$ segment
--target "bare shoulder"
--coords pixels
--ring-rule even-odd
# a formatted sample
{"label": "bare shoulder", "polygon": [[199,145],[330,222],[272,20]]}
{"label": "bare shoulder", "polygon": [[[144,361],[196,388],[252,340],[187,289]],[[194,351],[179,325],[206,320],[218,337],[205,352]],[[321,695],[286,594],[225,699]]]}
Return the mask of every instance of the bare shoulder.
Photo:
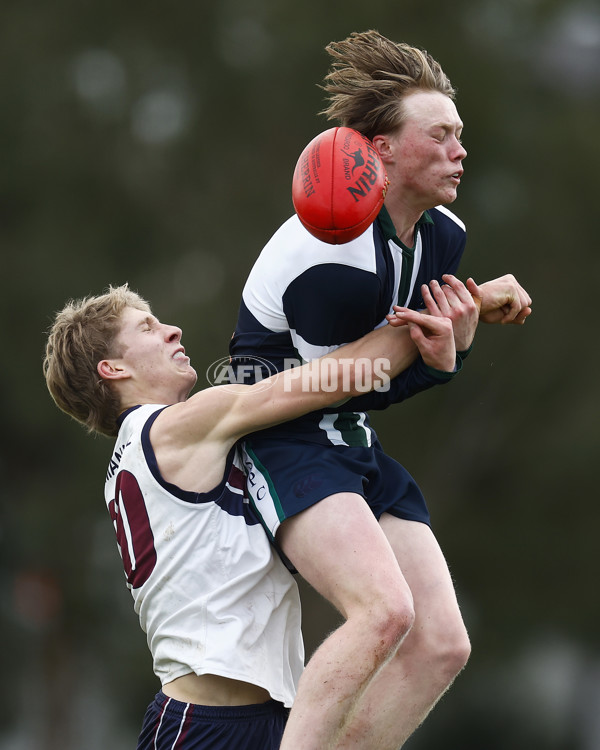
{"label": "bare shoulder", "polygon": [[236,408],[237,394],[230,386],[218,386],[208,388],[198,392],[183,402],[171,405],[160,414],[153,427],[153,441],[159,442],[166,441],[177,444],[181,447],[191,444],[195,444],[210,439],[214,439],[234,443],[235,435],[227,436],[226,429],[227,416]]}
{"label": "bare shoulder", "polygon": [[163,410],[150,429],[150,438],[160,472],[165,480],[187,491],[206,492],[221,482],[228,454],[237,437],[224,426],[235,395],[227,392],[226,387],[214,387],[199,392],[184,402],[174,404]]}

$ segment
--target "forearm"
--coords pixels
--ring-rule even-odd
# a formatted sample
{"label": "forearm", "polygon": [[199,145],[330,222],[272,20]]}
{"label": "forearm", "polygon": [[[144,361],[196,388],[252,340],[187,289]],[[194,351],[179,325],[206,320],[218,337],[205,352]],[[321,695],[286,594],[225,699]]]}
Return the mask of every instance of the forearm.
{"label": "forearm", "polygon": [[[390,378],[394,378],[407,370],[417,360],[419,354],[425,369],[435,373],[451,373],[457,370],[457,358],[453,335],[453,325],[451,319],[441,314],[434,300],[430,298],[427,302],[431,315],[426,315],[407,308],[397,308],[396,317],[403,322],[400,328],[390,325],[379,328],[358,341],[337,350],[333,353],[336,357],[345,359],[344,367],[351,367],[350,381],[355,380],[355,390],[363,393],[371,388],[364,388],[366,382],[374,389],[387,390]],[[379,385],[378,378],[383,378],[383,382]],[[423,389],[420,385],[417,390]]]}
{"label": "forearm", "polygon": [[[374,388],[387,388],[393,378],[412,364],[418,356],[418,351],[410,336],[408,328],[400,329],[386,325],[349,344],[343,345],[324,357],[312,361],[302,366],[286,370],[281,373],[287,391],[292,391],[300,381],[305,392],[310,392],[312,397],[329,403],[315,404],[315,408],[332,403],[332,396],[334,401],[350,398],[363,394]],[[325,395],[319,398],[318,391]]]}
{"label": "forearm", "polygon": [[[372,375],[383,372],[390,379],[395,377],[406,369],[417,359],[419,352],[417,347],[410,335],[408,327],[396,328],[389,325],[384,325],[354,342],[343,346],[328,356],[346,360],[358,360],[369,369]],[[370,360],[371,366],[367,365]]]}
{"label": "forearm", "polygon": [[[326,356],[301,366],[285,370],[252,386],[225,386],[226,392],[234,397],[227,419],[220,422],[219,432],[237,436],[273,425],[369,392],[375,388],[382,394],[389,388],[393,378],[417,361],[406,387],[410,395],[452,377],[456,358],[451,322],[449,318],[424,315],[409,309],[402,309],[405,324],[399,328],[387,325],[375,330],[353,343],[340,347]],[[406,397],[403,386],[396,385],[396,401]],[[417,360],[417,349],[422,357]]]}

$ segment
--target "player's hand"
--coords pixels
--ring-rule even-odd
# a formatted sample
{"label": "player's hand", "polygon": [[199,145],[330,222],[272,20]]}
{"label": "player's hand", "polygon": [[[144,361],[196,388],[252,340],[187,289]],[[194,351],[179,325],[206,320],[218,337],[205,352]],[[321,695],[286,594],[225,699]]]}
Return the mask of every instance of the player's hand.
{"label": "player's hand", "polygon": [[398,326],[408,326],[410,337],[417,347],[424,362],[428,365],[436,369],[447,372],[453,372],[456,364],[456,350],[454,339],[452,322],[449,317],[442,316],[439,311],[432,313],[422,313],[406,308],[396,306],[394,314],[388,315],[388,321],[392,324]]}
{"label": "player's hand", "polygon": [[495,324],[523,324],[532,311],[532,299],[511,273],[478,285],[471,278],[467,280],[466,285],[470,293],[481,298],[480,320],[486,323]]}
{"label": "player's hand", "polygon": [[[452,320],[456,350],[461,351],[467,350],[471,346],[479,320],[479,309],[481,301],[478,295],[472,294],[460,280],[453,275],[447,274],[442,277],[445,283],[441,285],[435,280],[421,287],[422,296],[428,313],[434,316],[443,316]],[[398,325],[401,323],[391,315],[387,315],[388,322],[392,325]],[[402,309],[394,305],[394,311]]]}
{"label": "player's hand", "polygon": [[472,295],[463,282],[451,274],[445,274],[442,278],[445,283],[441,285],[435,280],[431,281],[429,285],[422,285],[422,296],[428,310],[431,314],[432,308],[431,300],[432,294],[439,312],[452,320],[455,343],[457,351],[464,351],[471,347],[479,320],[481,299],[476,295]]}

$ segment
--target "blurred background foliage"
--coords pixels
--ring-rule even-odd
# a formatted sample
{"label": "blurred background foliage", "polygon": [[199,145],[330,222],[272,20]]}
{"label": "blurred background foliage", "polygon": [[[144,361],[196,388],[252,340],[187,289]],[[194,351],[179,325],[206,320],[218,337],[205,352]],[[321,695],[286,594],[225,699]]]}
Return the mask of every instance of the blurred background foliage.
{"label": "blurred background foliage", "polygon": [[[512,271],[534,297],[535,313],[523,328],[482,327],[466,370],[450,387],[429,392],[374,417],[383,445],[415,475],[428,497],[436,531],[453,571],[474,649],[470,665],[409,745],[411,750],[597,750],[600,746],[600,676],[598,584],[598,370],[596,284],[600,269],[596,230],[600,163],[600,8],[595,0],[329,1],[229,0],[150,4],[4,0],[0,9],[0,235],[3,285],[2,310],[7,336],[0,375],[4,440],[0,458],[0,604],[4,673],[0,714],[0,750],[123,750],[134,747],[143,712],[158,687],[143,635],[132,609],[101,490],[111,442],[90,437],[52,406],[40,372],[46,329],[64,302],[126,281],[150,300],[159,318],[179,324],[200,375],[227,350],[245,277],[266,239],[291,212],[290,183],[295,160],[308,140],[329,125],[317,114],[324,102],[318,85],[327,69],[326,43],[367,27],[426,48],[440,61],[458,90],[458,109],[465,123],[466,173],[454,209],[468,225],[469,240],[460,275],[481,281]],[[303,584],[305,631],[309,652],[336,622],[336,615]]]}

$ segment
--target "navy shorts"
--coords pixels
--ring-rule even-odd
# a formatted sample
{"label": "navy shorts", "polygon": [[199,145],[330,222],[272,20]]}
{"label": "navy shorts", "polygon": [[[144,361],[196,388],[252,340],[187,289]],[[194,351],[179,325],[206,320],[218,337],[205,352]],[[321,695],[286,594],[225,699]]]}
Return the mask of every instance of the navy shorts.
{"label": "navy shorts", "polygon": [[185,703],[170,698],[160,691],[147,709],[136,750],[278,750],[289,712],[281,703],[272,700],[265,703],[242,706],[207,706]]}
{"label": "navy shorts", "polygon": [[356,493],[363,496],[377,519],[385,512],[403,519],[430,524],[430,517],[424,497],[414,479],[402,465],[384,453],[378,440],[371,447],[326,445],[301,441],[248,438],[243,443],[243,458],[247,474],[247,487],[251,502],[272,541],[281,522],[331,495],[342,492]]}

